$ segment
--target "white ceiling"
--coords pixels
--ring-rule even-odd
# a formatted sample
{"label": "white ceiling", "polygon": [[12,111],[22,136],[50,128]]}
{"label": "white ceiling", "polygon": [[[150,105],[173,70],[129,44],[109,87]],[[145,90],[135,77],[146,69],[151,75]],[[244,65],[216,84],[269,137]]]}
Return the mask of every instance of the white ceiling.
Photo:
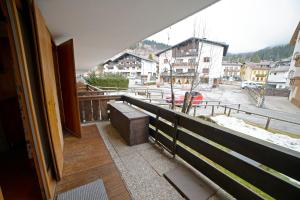
{"label": "white ceiling", "polygon": [[111,57],[133,44],[169,26],[218,1],[219,0],[37,0],[37,3],[46,21],[46,23],[56,43],[58,44],[69,38],[73,38],[74,40],[76,71],[85,71]]}

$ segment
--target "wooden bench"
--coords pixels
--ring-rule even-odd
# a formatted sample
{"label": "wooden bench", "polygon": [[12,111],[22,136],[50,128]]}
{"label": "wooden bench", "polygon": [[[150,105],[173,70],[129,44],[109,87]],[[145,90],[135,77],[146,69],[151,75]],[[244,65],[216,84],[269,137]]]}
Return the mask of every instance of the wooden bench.
{"label": "wooden bench", "polygon": [[129,146],[144,143],[148,141],[149,123],[149,116],[146,114],[134,108],[133,107],[123,103],[108,103],[109,107],[110,113],[109,115],[112,126],[117,129],[120,134],[127,143]]}

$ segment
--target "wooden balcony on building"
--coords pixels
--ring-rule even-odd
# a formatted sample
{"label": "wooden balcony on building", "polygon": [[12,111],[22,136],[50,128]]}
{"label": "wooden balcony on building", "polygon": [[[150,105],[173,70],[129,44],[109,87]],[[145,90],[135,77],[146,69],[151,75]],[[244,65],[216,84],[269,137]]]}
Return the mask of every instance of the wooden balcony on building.
{"label": "wooden balcony on building", "polygon": [[[198,174],[204,193],[200,195],[201,199],[207,199],[211,197],[224,200],[224,196],[215,196],[221,191],[226,197],[230,196],[239,199],[265,199],[271,197],[282,199],[293,199],[300,196],[299,183],[300,178],[298,170],[300,163],[300,158],[297,152],[232,130],[171,110],[125,95],[113,96],[94,95],[90,96],[79,96],[81,123],[96,123],[101,136],[104,140],[107,147],[133,199],[183,199],[176,190],[184,197],[199,190],[189,188],[183,193],[185,185],[181,179],[185,176],[177,166],[181,165],[191,173]],[[150,119],[149,130],[149,143],[135,146],[128,146],[108,121],[109,111],[107,105],[107,101],[120,101],[148,114]],[[197,175],[192,175],[185,181],[189,182]],[[293,182],[282,177],[290,177],[297,182]],[[168,179],[174,187],[171,187],[164,177]],[[167,176],[171,177],[176,183],[169,180]]]}

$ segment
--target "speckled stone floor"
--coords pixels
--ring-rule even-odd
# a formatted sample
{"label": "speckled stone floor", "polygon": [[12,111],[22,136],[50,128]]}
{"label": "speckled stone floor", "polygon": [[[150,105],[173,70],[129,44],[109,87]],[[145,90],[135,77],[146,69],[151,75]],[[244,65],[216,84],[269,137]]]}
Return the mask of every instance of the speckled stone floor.
{"label": "speckled stone floor", "polygon": [[[171,200],[184,199],[177,191],[163,176],[164,173],[184,164],[181,160],[172,158],[170,154],[151,143],[147,143],[133,146],[128,146],[115,129],[111,126],[109,121],[97,122],[97,126],[102,137],[116,165],[119,170],[124,181],[131,195],[133,200]],[[208,200],[228,199],[226,194],[217,186],[206,180],[216,190],[215,194],[207,198]]]}

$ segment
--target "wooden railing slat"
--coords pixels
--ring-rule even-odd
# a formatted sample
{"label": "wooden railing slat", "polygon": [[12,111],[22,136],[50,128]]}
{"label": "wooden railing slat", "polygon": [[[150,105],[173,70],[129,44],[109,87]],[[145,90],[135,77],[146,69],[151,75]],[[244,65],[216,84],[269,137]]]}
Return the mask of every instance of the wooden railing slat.
{"label": "wooden railing slat", "polygon": [[218,185],[232,195],[238,199],[249,200],[263,199],[263,198],[238,182],[234,179],[219,170],[212,165],[196,156],[191,153],[182,147],[178,145],[176,149],[176,152],[178,155],[180,157],[196,169],[212,180]]}
{"label": "wooden railing slat", "polygon": [[296,187],[277,177],[267,172],[260,168],[260,165],[256,166],[252,163],[249,163],[245,158],[244,160],[242,156],[238,158],[234,153],[227,152],[218,148],[211,144],[199,138],[197,138],[179,129],[178,139],[179,141],[189,147],[213,161],[221,166],[234,173],[243,179],[261,189],[277,199],[291,199],[296,196],[300,196],[300,190]]}
{"label": "wooden railing slat", "polygon": [[192,118],[180,115],[179,118],[179,125],[199,135],[215,142],[239,153],[256,161],[274,169],[291,177],[295,179],[300,180],[300,173],[298,169],[300,169],[300,161],[299,154],[293,151],[279,146],[271,143],[266,142],[261,140],[232,130],[226,129],[211,123],[203,121],[202,123],[197,119],[192,119]]}
{"label": "wooden railing slat", "polygon": [[93,120],[96,121],[100,120],[100,110],[99,106],[100,106],[99,100],[92,100],[93,117]]}

